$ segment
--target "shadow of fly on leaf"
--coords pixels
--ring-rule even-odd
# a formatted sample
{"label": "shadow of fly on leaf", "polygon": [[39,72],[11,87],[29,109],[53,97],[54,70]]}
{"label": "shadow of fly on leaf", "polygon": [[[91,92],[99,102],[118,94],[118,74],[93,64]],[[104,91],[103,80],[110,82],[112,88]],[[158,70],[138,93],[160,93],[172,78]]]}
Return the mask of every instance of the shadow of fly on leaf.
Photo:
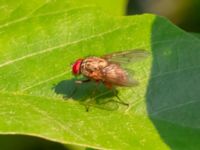
{"label": "shadow of fly on leaf", "polygon": [[85,106],[86,107],[86,111],[89,111],[89,108],[92,107],[96,107],[102,109],[109,110],[113,111],[118,109],[119,105],[119,104],[123,104],[127,107],[128,104],[125,103],[118,98],[118,93],[117,89],[114,89],[114,88],[111,90],[106,87],[105,86],[103,83],[89,82],[83,83],[85,84],[80,84],[76,82],[78,80],[74,79],[70,79],[72,80],[63,80],[53,87],[55,93],[63,95],[63,98],[67,100],[68,99],[72,99],[79,102]]}

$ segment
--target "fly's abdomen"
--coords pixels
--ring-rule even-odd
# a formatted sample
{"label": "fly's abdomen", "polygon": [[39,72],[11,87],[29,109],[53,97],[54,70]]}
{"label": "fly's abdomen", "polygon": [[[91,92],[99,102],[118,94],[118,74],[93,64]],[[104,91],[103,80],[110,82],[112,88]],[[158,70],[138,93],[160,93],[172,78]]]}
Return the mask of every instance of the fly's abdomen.
{"label": "fly's abdomen", "polygon": [[129,75],[127,71],[120,67],[120,65],[116,64],[111,64],[109,65],[102,70],[103,72],[104,78],[104,82],[110,83],[114,85],[123,86],[132,86],[138,83],[137,82],[136,80],[135,80],[131,77]]}

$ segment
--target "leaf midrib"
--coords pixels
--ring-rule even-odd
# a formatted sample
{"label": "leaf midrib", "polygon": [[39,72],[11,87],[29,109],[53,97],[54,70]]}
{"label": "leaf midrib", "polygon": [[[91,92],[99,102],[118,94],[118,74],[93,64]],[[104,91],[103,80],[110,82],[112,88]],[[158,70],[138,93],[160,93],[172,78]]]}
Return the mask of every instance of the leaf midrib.
{"label": "leaf midrib", "polygon": [[133,25],[128,25],[130,26],[122,27],[118,27],[112,30],[109,30],[105,32],[102,32],[98,34],[91,36],[89,36],[89,37],[74,41],[70,43],[68,43],[60,44],[60,45],[49,48],[42,50],[41,50],[37,52],[28,54],[18,58],[10,60],[1,64],[0,63],[0,68],[4,67],[5,66],[9,65],[22,60],[36,56],[41,55],[39,54],[44,54],[48,52],[51,52],[57,49],[62,48],[76,44],[80,43],[84,41],[90,40],[94,38],[97,38],[102,36],[116,31],[122,29],[128,28],[132,26],[135,26]]}

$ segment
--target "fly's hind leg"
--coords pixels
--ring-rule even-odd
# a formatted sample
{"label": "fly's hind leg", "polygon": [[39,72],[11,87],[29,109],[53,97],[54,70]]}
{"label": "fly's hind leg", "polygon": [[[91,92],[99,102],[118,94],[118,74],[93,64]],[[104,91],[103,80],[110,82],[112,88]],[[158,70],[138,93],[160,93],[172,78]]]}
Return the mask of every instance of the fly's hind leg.
{"label": "fly's hind leg", "polygon": [[129,103],[124,102],[118,95],[117,91],[113,86],[111,83],[104,82],[105,86],[109,89],[112,90],[112,91],[115,97],[116,96],[118,100],[119,101],[115,101],[118,103],[126,106],[129,107]]}
{"label": "fly's hind leg", "polygon": [[119,101],[115,101],[118,103],[126,106],[129,107],[130,104],[125,102],[119,97],[116,89],[114,88],[112,88],[112,89],[114,96],[116,96],[118,100]]}

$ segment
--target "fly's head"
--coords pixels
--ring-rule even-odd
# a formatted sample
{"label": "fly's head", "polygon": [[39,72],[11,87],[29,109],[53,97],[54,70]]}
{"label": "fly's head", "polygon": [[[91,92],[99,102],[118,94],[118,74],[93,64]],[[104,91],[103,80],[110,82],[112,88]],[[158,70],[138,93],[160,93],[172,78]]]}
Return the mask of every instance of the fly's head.
{"label": "fly's head", "polygon": [[79,59],[77,60],[76,60],[74,64],[72,66],[72,73],[75,75],[80,75],[81,73],[81,65],[83,61],[83,59]]}

